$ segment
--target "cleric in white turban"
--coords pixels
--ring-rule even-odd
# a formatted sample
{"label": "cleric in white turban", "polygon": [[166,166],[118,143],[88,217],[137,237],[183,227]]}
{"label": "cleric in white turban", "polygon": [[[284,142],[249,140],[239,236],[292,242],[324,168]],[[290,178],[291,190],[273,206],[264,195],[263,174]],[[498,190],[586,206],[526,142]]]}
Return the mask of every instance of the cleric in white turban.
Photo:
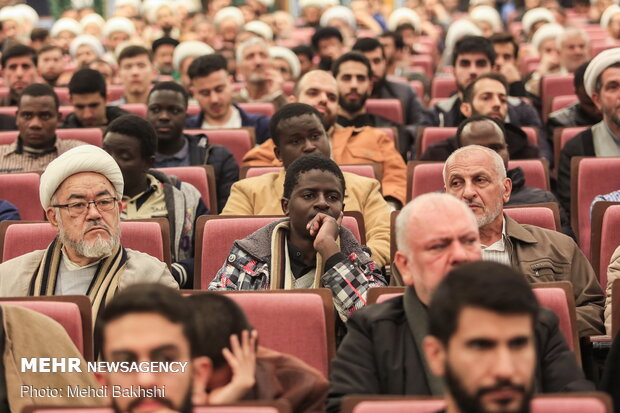
{"label": "cleric in white turban", "polygon": [[[112,157],[100,148],[90,145],[83,145],[67,151],[50,163],[41,177],[39,195],[49,224],[42,223],[33,228],[17,225],[16,230],[22,228],[27,231],[32,242],[28,245],[32,251],[0,264],[0,296],[87,295],[91,302],[94,318],[115,293],[134,283],[151,282],[161,283],[174,288],[179,288],[166,264],[149,255],[123,247],[120,242],[120,215],[123,181],[121,170]],[[46,245],[41,243],[47,239],[52,242],[44,249],[35,250]]]}

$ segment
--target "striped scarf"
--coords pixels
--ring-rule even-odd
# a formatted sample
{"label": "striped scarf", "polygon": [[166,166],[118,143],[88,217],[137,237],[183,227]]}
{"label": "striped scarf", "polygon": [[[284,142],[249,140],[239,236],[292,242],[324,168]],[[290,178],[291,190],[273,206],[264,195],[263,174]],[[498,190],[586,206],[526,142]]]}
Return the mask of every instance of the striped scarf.
{"label": "striped scarf", "polygon": [[[116,293],[127,259],[127,254],[124,248],[119,244],[111,255],[101,260],[98,265],[96,272],[88,288],[87,293],[92,306],[92,312],[93,322],[94,324],[100,312]],[[50,296],[54,295],[58,278],[58,271],[61,260],[62,244],[57,236],[46,250],[42,260],[33,277],[30,286],[28,296]]]}

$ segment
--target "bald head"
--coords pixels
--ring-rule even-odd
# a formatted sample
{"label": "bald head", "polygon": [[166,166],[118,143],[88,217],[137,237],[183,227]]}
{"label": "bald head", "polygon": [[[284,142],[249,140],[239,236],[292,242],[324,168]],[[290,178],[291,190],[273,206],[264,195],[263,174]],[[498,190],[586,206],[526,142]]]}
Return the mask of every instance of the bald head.
{"label": "bald head", "polygon": [[323,123],[326,130],[330,129],[336,123],[338,102],[338,90],[336,81],[331,73],[320,70],[314,70],[305,74],[298,82],[290,99],[291,102],[298,102],[307,104],[317,109],[321,114],[323,118]]}
{"label": "bald head", "polygon": [[443,171],[444,185],[447,187],[448,172],[455,163],[478,163],[484,158],[495,171],[497,179],[501,180],[506,178],[506,169],[502,157],[493,150],[484,146],[476,145],[468,145],[458,149],[451,154],[445,162]]}
{"label": "bald head", "polygon": [[460,127],[457,133],[457,139],[460,147],[475,145],[486,147],[496,152],[501,157],[504,164],[504,168],[508,169],[509,154],[505,138],[504,132],[497,122],[488,117],[471,118],[464,121],[464,126]]}

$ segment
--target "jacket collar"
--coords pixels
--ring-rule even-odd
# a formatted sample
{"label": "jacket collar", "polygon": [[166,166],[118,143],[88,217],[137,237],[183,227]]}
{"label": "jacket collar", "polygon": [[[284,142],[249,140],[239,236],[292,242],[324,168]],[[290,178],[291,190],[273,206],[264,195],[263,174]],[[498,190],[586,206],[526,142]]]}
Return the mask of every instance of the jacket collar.
{"label": "jacket collar", "polygon": [[532,244],[536,244],[538,241],[527,229],[504,213],[504,218],[506,221],[506,231],[509,238],[518,240],[522,242]]}

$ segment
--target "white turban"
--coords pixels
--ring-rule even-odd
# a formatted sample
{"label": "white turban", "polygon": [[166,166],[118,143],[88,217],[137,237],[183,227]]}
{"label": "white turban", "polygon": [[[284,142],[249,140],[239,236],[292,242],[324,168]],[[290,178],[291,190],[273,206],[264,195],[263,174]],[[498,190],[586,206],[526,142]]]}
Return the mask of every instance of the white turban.
{"label": "white turban", "polygon": [[499,13],[495,8],[485,5],[480,5],[471,10],[469,14],[470,18],[475,21],[481,21],[489,23],[492,27],[493,31],[498,32],[503,31],[503,25],[501,17]]}
{"label": "white turban", "polygon": [[340,19],[345,21],[352,30],[356,30],[357,26],[355,17],[351,9],[344,6],[335,6],[331,7],[323,13],[320,19],[320,26],[325,27],[329,25],[329,21],[333,19]]}
{"label": "white turban", "polygon": [[540,21],[545,21],[548,23],[556,23],[555,17],[552,12],[548,9],[539,7],[540,8],[535,8],[528,11],[523,15],[522,22],[523,29],[525,33],[529,36],[532,29],[535,24]]}
{"label": "white turban", "polygon": [[600,26],[605,29],[607,29],[614,15],[620,13],[620,7],[617,5],[613,4],[606,8],[601,17],[600,22]]}
{"label": "white turban", "polygon": [[173,54],[173,66],[176,72],[180,71],[182,63],[186,58],[191,57],[199,57],[204,55],[213,54],[214,50],[210,46],[203,42],[199,41],[188,41],[178,44],[175,48]]}
{"label": "white turban", "polygon": [[250,32],[262,37],[266,40],[271,41],[273,40],[273,32],[269,25],[261,21],[255,20],[245,24],[243,27],[243,30]]}
{"label": "white turban", "polygon": [[115,9],[128,5],[134,7],[137,12],[140,12],[141,8],[141,1],[139,0],[116,0],[114,6],[115,4]]}
{"label": "white turban", "polygon": [[53,38],[57,37],[62,31],[69,31],[73,33],[77,36],[82,33],[82,27],[80,23],[73,19],[69,18],[62,18],[57,20],[52,27],[49,35]]}
{"label": "white turban", "polygon": [[104,55],[105,51],[100,41],[95,37],[91,35],[85,34],[77,37],[71,42],[69,50],[72,57],[75,58],[77,53],[78,48],[83,45],[87,45],[90,46],[97,56],[100,57]]}
{"label": "white turban", "polygon": [[538,50],[543,42],[550,39],[556,39],[564,34],[564,29],[561,25],[553,23],[547,23],[540,27],[533,36],[531,42],[534,48],[538,51]]}
{"label": "white turban", "polygon": [[156,23],[157,18],[157,14],[160,8],[165,7],[170,7],[173,13],[176,13],[176,10],[171,2],[167,0],[147,0],[142,4],[143,10],[143,14],[146,15],[147,20],[152,24]]}
{"label": "white turban", "polygon": [[451,24],[446,35],[445,48],[449,50],[453,50],[457,42],[461,39],[467,36],[480,36],[482,33],[480,29],[474,23],[470,21],[465,19],[461,19]]}
{"label": "white turban", "polygon": [[101,15],[95,13],[91,13],[83,17],[80,21],[80,22],[84,28],[91,24],[95,24],[101,29],[105,25],[105,21]]}
{"label": "white turban", "polygon": [[108,20],[104,26],[102,32],[104,38],[108,38],[112,34],[116,32],[122,32],[127,34],[128,36],[133,37],[136,33],[134,25],[132,21],[127,18],[123,17],[115,17]]}
{"label": "white turban", "polygon": [[616,63],[620,63],[620,48],[612,48],[604,51],[600,53],[590,61],[584,74],[584,84],[586,92],[591,99],[595,89],[596,79],[610,66]]}
{"label": "white turban", "polygon": [[94,172],[105,176],[111,183],[114,187],[117,193],[115,196],[122,196],[124,187],[124,183],[122,173],[117,163],[109,154],[99,147],[92,145],[83,145],[74,148],[64,153],[50,163],[41,176],[39,193],[41,205],[45,209],[50,206],[51,200],[54,194],[64,181],[69,177],[75,174],[85,172]]}
{"label": "white turban", "polygon": [[240,27],[244,26],[245,20],[242,12],[239,8],[230,6],[232,7],[225,7],[220,10],[215,14],[214,18],[214,22],[217,27],[223,22],[228,19],[233,19],[239,28]]}
{"label": "white turban", "polygon": [[290,49],[283,47],[278,46],[274,46],[269,48],[269,54],[272,59],[277,58],[283,59],[288,62],[290,67],[293,78],[296,79],[299,77],[301,70],[301,66],[298,57]]}
{"label": "white turban", "polygon": [[23,17],[21,13],[12,6],[6,6],[0,9],[0,22],[9,21],[7,20],[12,20],[18,23],[18,24],[22,21]]}
{"label": "white turban", "polygon": [[26,20],[33,26],[37,24],[39,20],[39,16],[35,9],[30,6],[26,4],[18,4],[14,6],[13,5],[13,9],[19,12],[25,20]]}
{"label": "white turban", "polygon": [[316,7],[322,9],[326,8],[326,1],[324,0],[299,0],[299,5],[300,9],[302,9],[308,7]]}
{"label": "white turban", "polygon": [[405,23],[410,23],[415,29],[416,33],[420,33],[421,24],[421,20],[418,14],[414,10],[407,8],[398,8],[391,13],[388,20],[387,24],[390,31],[395,31],[400,24]]}

